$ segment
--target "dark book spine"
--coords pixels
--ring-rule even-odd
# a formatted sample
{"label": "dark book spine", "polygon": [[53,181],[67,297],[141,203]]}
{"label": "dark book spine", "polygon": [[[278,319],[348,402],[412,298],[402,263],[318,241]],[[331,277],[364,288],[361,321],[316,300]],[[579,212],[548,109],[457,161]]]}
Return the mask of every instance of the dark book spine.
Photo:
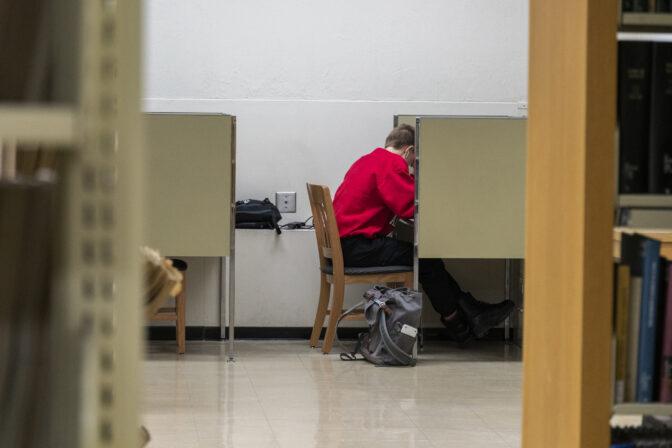
{"label": "dark book spine", "polygon": [[[630,12],[649,12],[649,0],[625,0],[623,3],[623,11]],[[630,9],[626,9],[626,7],[629,8]]]}
{"label": "dark book spine", "polygon": [[622,12],[649,12],[649,0],[622,0]]}
{"label": "dark book spine", "polygon": [[657,43],[653,43],[652,58],[651,83],[649,150],[649,193],[672,194],[672,43]]}
{"label": "dark book spine", "polygon": [[672,12],[672,0],[656,0],[656,12]]}
{"label": "dark book spine", "polygon": [[652,47],[651,42],[625,41],[619,43],[619,128],[620,132],[619,145],[619,193],[626,194],[646,193],[648,189],[648,146],[650,102],[651,62]]}
{"label": "dark book spine", "polygon": [[642,299],[641,307],[637,381],[637,402],[653,402],[657,386],[654,381],[657,377],[656,362],[659,351],[657,347],[658,302],[660,298],[658,293],[660,269],[660,242],[656,240],[645,240]]}

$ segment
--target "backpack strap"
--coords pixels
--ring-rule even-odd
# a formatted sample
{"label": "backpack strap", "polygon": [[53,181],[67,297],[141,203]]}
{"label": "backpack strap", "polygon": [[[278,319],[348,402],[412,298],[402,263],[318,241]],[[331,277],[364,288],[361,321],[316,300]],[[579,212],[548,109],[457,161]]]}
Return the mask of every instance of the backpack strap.
{"label": "backpack strap", "polygon": [[[359,333],[357,342],[352,352],[341,352],[339,356],[342,361],[356,361],[365,360],[365,357],[358,358],[357,355],[360,351],[362,346],[363,337],[364,337],[366,333]],[[343,346],[339,340],[339,344],[343,349]]]}
{"label": "backpack strap", "polygon": [[272,224],[276,232],[276,234],[280,235],[282,233],[280,227],[279,227],[277,218],[273,215],[275,214],[271,214],[271,218]]}
{"label": "backpack strap", "polygon": [[379,327],[383,343],[390,354],[399,362],[404,365],[413,366],[418,362],[412,356],[408,354],[393,341],[388,331],[386,319],[386,314],[383,308],[379,308],[380,317],[379,322]]}
{"label": "backpack strap", "polygon": [[341,314],[337,322],[336,329],[334,337],[336,342],[344,351],[340,355],[341,360],[348,361],[352,361],[364,359],[365,358],[357,358],[356,355],[359,351],[361,346],[362,335],[360,334],[358,338],[358,341],[353,350],[349,351],[338,337],[338,328],[342,320],[346,317],[351,314],[359,308],[363,308],[366,302],[365,300],[362,300]]}

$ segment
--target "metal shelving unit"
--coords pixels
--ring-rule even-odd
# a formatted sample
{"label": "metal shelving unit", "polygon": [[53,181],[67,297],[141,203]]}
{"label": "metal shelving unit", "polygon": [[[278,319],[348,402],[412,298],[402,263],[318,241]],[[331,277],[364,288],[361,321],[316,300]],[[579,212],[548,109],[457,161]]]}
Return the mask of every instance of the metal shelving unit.
{"label": "metal shelving unit", "polygon": [[[619,194],[616,200],[618,215],[617,221],[628,223],[636,213],[641,214],[634,220],[640,220],[666,227],[672,213],[672,195],[650,194]],[[617,41],[671,42],[672,42],[672,13],[622,13],[621,30],[617,34]],[[666,403],[623,403],[613,405],[613,415],[643,415],[666,416],[672,415],[672,404]]]}
{"label": "metal shelving unit", "polygon": [[[51,362],[49,409],[49,445],[88,448],[139,447],[138,391],[141,338],[141,274],[138,248],[141,242],[142,144],[139,85],[140,1],[62,0],[52,17],[61,47],[54,56],[76,63],[68,87],[74,94],[74,100],[66,105],[26,104],[0,104],[0,141],[37,144],[42,148],[68,152],[61,175],[62,202],[60,230],[58,266],[54,274],[53,312],[50,344]],[[60,26],[62,19],[78,36],[68,35]]]}

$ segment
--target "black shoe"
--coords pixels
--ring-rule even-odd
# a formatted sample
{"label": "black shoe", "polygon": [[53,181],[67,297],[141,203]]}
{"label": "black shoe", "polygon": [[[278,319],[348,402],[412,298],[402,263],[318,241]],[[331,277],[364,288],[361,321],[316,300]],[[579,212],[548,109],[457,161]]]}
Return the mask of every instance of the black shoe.
{"label": "black shoe", "polygon": [[460,310],[458,310],[450,316],[441,316],[441,321],[446,328],[451,339],[461,345],[463,345],[470,341],[474,336],[467,321]]}
{"label": "black shoe", "polygon": [[476,300],[470,293],[464,293],[459,301],[459,305],[471,327],[472,331],[477,338],[479,338],[486,334],[488,330],[502,323],[511,313],[515,307],[514,303],[510,300],[505,300],[498,303],[492,304],[487,303]]}

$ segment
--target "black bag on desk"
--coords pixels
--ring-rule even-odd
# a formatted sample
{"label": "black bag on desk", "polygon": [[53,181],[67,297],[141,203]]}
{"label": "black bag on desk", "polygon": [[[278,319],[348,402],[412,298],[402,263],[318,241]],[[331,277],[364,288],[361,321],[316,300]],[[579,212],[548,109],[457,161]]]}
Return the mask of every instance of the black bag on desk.
{"label": "black bag on desk", "polygon": [[275,229],[277,234],[281,233],[278,223],[282,217],[277,207],[266,197],[263,201],[251,199],[236,202],[236,228],[249,229]]}

